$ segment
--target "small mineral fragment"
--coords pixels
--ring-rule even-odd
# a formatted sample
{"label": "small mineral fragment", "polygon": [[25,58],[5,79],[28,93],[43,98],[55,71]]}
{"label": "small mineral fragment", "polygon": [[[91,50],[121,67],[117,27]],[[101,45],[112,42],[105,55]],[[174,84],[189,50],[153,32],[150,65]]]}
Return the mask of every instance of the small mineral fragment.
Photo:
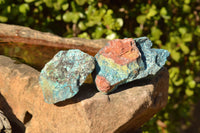
{"label": "small mineral fragment", "polygon": [[112,91],[118,87],[119,85],[127,82],[127,80],[132,79],[137,76],[140,70],[144,68],[144,64],[141,57],[141,54],[138,48],[137,48],[134,40],[130,38],[126,39],[118,39],[110,41],[109,41],[107,45],[103,48],[95,55],[96,61],[96,66],[94,74],[94,79],[98,90],[104,93],[108,93]]}
{"label": "small mineral fragment", "polygon": [[125,39],[118,39],[110,41],[109,41],[107,45],[103,48],[95,55],[96,61],[96,67],[93,76],[98,90],[106,94],[116,89],[119,85],[133,81],[137,79],[141,79],[146,77],[149,75],[155,75],[165,63],[169,54],[170,53],[166,50],[160,49],[151,49],[152,44],[150,40],[146,37],[140,37],[142,38],[132,39],[131,38]]}
{"label": "small mineral fragment", "polygon": [[95,66],[95,62],[93,57],[79,50],[75,49],[74,50],[62,51],[58,52],[53,58],[52,60],[51,60],[45,65],[40,74],[39,81],[40,85],[42,89],[45,101],[46,102],[51,104],[52,103],[56,103],[72,97],[78,93],[79,89],[79,88],[84,82],[87,76],[94,70]]}

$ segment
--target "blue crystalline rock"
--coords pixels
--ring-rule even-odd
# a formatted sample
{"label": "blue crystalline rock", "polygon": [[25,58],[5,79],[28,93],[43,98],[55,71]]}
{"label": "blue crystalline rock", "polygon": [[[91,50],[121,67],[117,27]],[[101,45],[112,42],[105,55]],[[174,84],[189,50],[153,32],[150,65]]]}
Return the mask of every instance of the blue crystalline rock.
{"label": "blue crystalline rock", "polygon": [[62,51],[58,52],[53,58],[54,59],[50,60],[47,64],[46,63],[40,74],[39,81],[41,87],[43,92],[45,102],[50,103],[56,103],[72,97],[78,93],[80,87],[86,79],[87,76],[94,70],[95,66],[95,62],[93,57],[79,50],[75,49],[74,50]]}
{"label": "blue crystalline rock", "polygon": [[125,84],[132,81],[148,77],[150,75],[155,75],[164,65],[167,60],[168,55],[169,57],[169,53],[167,50],[161,49],[157,49],[151,48],[152,46],[152,42],[146,37],[140,37],[142,38],[131,39],[133,38],[120,39],[116,39],[108,42],[108,44],[104,47],[95,55],[96,63],[95,71],[93,72],[96,74],[93,74],[94,80],[98,90],[105,94],[107,94],[117,89],[119,85]]}
{"label": "blue crystalline rock", "polygon": [[[152,42],[146,37],[142,37],[134,39],[139,50],[140,50],[141,56],[142,59],[144,63],[145,69],[144,69],[138,72],[140,73],[133,79],[135,80],[147,77],[149,75],[155,75],[164,65],[167,60],[167,58],[170,54],[167,50],[161,49],[156,49],[152,48],[151,50],[152,44]],[[129,80],[132,81],[132,79]]]}

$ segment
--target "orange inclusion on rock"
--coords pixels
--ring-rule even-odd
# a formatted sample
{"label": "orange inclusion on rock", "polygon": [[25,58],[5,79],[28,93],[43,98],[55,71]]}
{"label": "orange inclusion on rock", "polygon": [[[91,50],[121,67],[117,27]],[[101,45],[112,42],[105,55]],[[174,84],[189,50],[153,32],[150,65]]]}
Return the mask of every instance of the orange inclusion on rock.
{"label": "orange inclusion on rock", "polygon": [[97,75],[95,81],[96,85],[99,90],[103,92],[107,92],[111,89],[109,81],[106,80],[106,78],[101,76]]}

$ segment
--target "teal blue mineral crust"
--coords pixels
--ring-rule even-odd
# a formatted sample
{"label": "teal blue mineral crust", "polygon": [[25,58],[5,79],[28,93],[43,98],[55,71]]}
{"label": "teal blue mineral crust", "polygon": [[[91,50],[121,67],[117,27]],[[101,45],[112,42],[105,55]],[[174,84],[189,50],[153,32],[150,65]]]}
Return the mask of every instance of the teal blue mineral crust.
{"label": "teal blue mineral crust", "polygon": [[[113,46],[115,42],[117,46],[118,44],[119,45],[121,42],[117,40],[109,43],[103,48],[95,55],[96,63],[97,61],[95,68],[95,74],[93,74],[94,80],[96,84],[98,90],[104,93],[105,94],[107,94],[115,90],[120,85],[136,80],[148,77],[150,75],[155,75],[164,65],[170,53],[166,50],[162,49],[157,49],[151,48],[152,46],[152,42],[146,37],[140,37],[142,38],[131,39],[128,41],[133,40],[135,43],[137,48],[138,48],[140,55],[137,59],[130,62],[124,65],[119,65],[121,64],[117,63],[112,59],[103,55],[106,55],[101,51],[109,48],[112,43]],[[104,81],[108,82],[104,84],[103,85]],[[127,46],[129,45],[125,44],[123,44]],[[117,48],[121,48],[118,46],[117,47]],[[117,59],[115,58],[115,60],[119,60]],[[126,39],[121,39],[124,40]],[[113,53],[108,53],[111,54]]]}
{"label": "teal blue mineral crust", "polygon": [[94,70],[95,66],[95,62],[93,57],[79,50],[75,49],[74,50],[62,51],[58,52],[53,58],[53,59],[48,62],[42,70],[40,74],[39,81],[40,85],[42,89],[45,101],[45,102],[50,103],[56,103],[72,97],[78,93],[79,89],[79,88],[83,83],[88,75],[89,74]]}
{"label": "teal blue mineral crust", "polygon": [[152,44],[152,42],[146,37],[142,37],[134,39],[138,48],[139,48],[140,52],[141,52],[141,56],[145,66],[145,69],[141,70],[137,76],[133,79],[127,80],[130,81],[131,81],[144,78],[148,76],[149,75],[154,75],[164,66],[166,61],[167,61],[167,57],[171,54],[166,50],[162,49],[156,49],[152,48],[151,50]]}

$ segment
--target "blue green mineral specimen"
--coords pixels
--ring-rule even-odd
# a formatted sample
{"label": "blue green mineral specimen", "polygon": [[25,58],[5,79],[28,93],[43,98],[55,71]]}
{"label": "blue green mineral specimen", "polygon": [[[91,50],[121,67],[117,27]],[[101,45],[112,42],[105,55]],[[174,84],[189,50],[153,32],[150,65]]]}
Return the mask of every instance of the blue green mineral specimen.
{"label": "blue green mineral specimen", "polygon": [[56,103],[72,97],[78,93],[79,89],[79,88],[84,82],[87,76],[94,70],[95,66],[95,62],[93,57],[79,50],[75,49],[74,50],[62,51],[58,52],[53,58],[52,60],[51,60],[45,65],[40,74],[39,81],[40,85],[42,89],[45,101],[46,102],[51,104],[52,103]]}
{"label": "blue green mineral specimen", "polygon": [[149,75],[154,75],[162,68],[165,63],[169,54],[170,53],[166,50],[160,49],[151,49],[152,43],[147,37],[140,37],[142,38],[131,39],[133,38],[121,39],[116,39],[108,42],[108,44],[99,51],[95,56],[96,61],[96,65],[95,70],[93,75],[94,79],[96,85],[98,90],[106,94],[115,90],[119,85],[127,83],[135,80],[144,78],[148,76]]}
{"label": "blue green mineral specimen", "polygon": [[[147,77],[149,75],[154,75],[164,66],[166,61],[167,61],[167,57],[171,54],[166,50],[162,49],[156,49],[152,48],[151,50],[152,44],[152,42],[146,37],[140,37],[142,38],[138,38],[134,39],[136,43],[136,44],[139,49],[140,50],[143,62],[144,62],[145,68],[144,70],[139,71],[139,73],[134,80],[139,79],[141,79]],[[133,80],[129,80],[127,81],[131,81]]]}

